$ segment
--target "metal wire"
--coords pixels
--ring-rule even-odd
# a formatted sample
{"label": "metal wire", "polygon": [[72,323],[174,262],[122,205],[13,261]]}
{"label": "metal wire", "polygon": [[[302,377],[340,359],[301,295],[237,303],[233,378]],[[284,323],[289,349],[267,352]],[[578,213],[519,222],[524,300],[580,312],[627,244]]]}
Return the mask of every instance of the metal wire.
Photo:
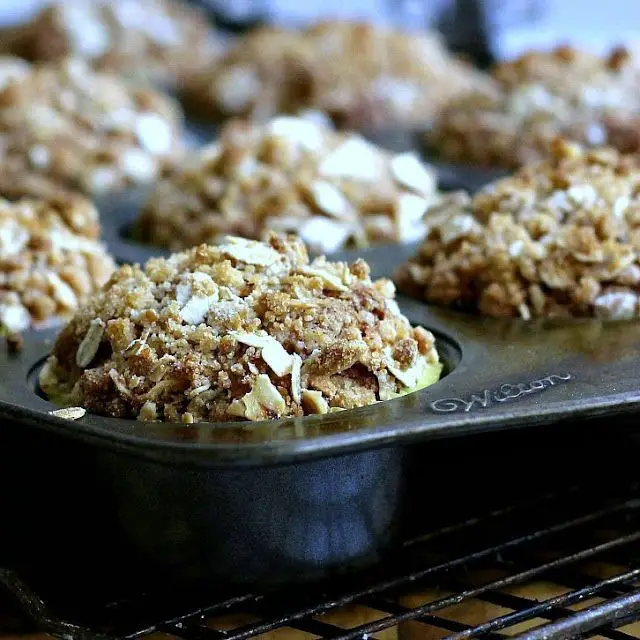
{"label": "metal wire", "polygon": [[[180,613],[167,613],[167,607],[150,595],[135,601],[110,604],[99,619],[111,622],[86,626],[57,618],[14,572],[0,571],[0,582],[39,629],[66,640],[130,640],[161,631],[181,640],[244,640],[285,627],[319,637],[345,640],[372,637],[385,630],[411,624],[434,628],[451,640],[517,637],[528,639],[586,637],[594,633],[615,640],[636,637],[619,628],[640,617],[640,500],[634,499],[639,487],[634,485],[613,496],[601,494],[596,502],[592,494],[572,487],[494,510],[410,539],[387,562],[364,574],[323,585],[217,597],[203,606],[186,604]],[[473,602],[484,603],[500,613],[471,625],[450,612]],[[355,604],[376,614],[367,621],[346,630],[331,615]],[[564,592],[538,600],[515,589],[541,580],[559,585]],[[226,613],[244,616],[230,629],[216,629]],[[593,573],[593,561],[610,566],[611,576]],[[514,637],[513,627],[539,624]],[[492,577],[479,579],[483,571]]]}

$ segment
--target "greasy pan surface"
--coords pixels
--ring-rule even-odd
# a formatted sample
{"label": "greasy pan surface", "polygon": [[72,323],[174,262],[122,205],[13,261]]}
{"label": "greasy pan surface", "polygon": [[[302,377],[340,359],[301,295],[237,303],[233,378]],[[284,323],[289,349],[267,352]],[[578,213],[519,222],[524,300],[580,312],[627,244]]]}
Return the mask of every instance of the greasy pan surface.
{"label": "greasy pan surface", "polygon": [[[216,466],[255,464],[292,461],[320,455],[334,455],[392,443],[399,444],[419,439],[448,436],[589,417],[631,410],[640,405],[640,393],[637,382],[637,365],[640,354],[640,322],[605,322],[594,320],[564,322],[486,319],[433,308],[400,296],[400,307],[411,321],[435,331],[449,373],[435,385],[405,397],[354,410],[321,416],[251,423],[184,425],[139,422],[88,415],[73,423],[46,414],[55,407],[35,393],[37,368],[48,352],[53,336],[52,332],[28,335],[21,354],[0,356],[0,420],[16,420],[121,450],[125,448],[145,456]],[[414,248],[378,248],[357,252],[372,265],[374,276],[388,275]],[[346,252],[334,258],[354,259],[354,254]]]}

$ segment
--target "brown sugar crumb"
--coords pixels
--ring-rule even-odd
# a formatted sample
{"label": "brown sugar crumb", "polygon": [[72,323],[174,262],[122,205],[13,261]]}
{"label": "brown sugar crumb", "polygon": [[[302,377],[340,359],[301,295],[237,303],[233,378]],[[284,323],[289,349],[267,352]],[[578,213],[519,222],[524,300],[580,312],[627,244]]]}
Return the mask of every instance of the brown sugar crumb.
{"label": "brown sugar crumb", "polygon": [[455,162],[497,167],[515,168],[547,156],[555,137],[561,136],[589,147],[612,146],[625,153],[640,151],[640,65],[636,54],[615,48],[609,55],[601,57],[568,47],[560,47],[550,52],[531,51],[512,61],[497,64],[491,73],[496,85],[493,93],[473,91],[451,101],[426,137],[426,144],[444,157]]}
{"label": "brown sugar crumb", "polygon": [[297,233],[314,252],[331,252],[349,245],[361,246],[378,242],[403,242],[421,239],[425,230],[420,220],[426,208],[439,200],[435,172],[411,153],[393,155],[355,135],[335,132],[330,125],[310,114],[306,117],[278,117],[262,125],[234,121],[226,125],[215,143],[201,150],[157,184],[144,208],[138,223],[138,235],[142,240],[174,250],[194,246],[203,242],[214,243],[227,233],[260,240],[268,229]]}
{"label": "brown sugar crumb", "polygon": [[326,413],[343,408],[357,407],[399,395],[437,380],[441,369],[433,335],[422,328],[413,328],[393,301],[394,287],[389,280],[372,281],[364,262],[355,270],[347,264],[319,258],[310,263],[304,244],[294,239],[273,235],[264,243],[229,236],[221,246],[203,245],[165,259],[152,259],[143,267],[125,265],[116,271],[104,289],[87,302],[59,335],[39,380],[43,390],[64,404],[83,407],[92,412],[119,417],[135,417],[142,421],[209,422],[265,419]]}
{"label": "brown sugar crumb", "polygon": [[639,316],[640,268],[637,255],[640,248],[640,167],[636,156],[625,156],[612,149],[588,150],[559,140],[553,145],[551,159],[522,168],[513,176],[489,184],[472,198],[462,192],[451,197],[448,203],[428,211],[425,217],[430,230],[415,256],[396,273],[396,281],[401,290],[430,302],[472,310],[491,316],[519,316],[526,319],[544,316],[592,316],[615,319]]}
{"label": "brown sugar crumb", "polygon": [[0,330],[9,335],[20,332],[30,327],[39,327],[71,315],[85,299],[96,291],[106,282],[114,268],[113,262],[97,239],[99,234],[98,215],[92,204],[80,197],[69,199],[23,200],[13,203],[0,199]]}
{"label": "brown sugar crumb", "polygon": [[216,32],[209,28],[207,19],[203,12],[184,2],[173,0],[55,0],[50,2],[28,22],[1,33],[0,37],[5,44],[3,50],[34,62],[55,61],[70,57],[83,59],[95,69],[123,76],[139,84],[145,83],[165,88],[175,87],[189,74],[209,64],[222,52],[223,42]]}
{"label": "brown sugar crumb", "polygon": [[[3,142],[0,152],[2,181],[6,183],[5,173],[15,176],[25,192],[31,190],[34,198],[57,187],[78,190],[94,196],[150,183],[158,176],[166,163],[181,156],[183,149],[181,138],[182,116],[178,106],[168,98],[151,91],[132,88],[117,78],[94,72],[82,60],[70,59],[58,63],[31,67],[29,71],[0,82],[0,132]],[[2,77],[2,59],[0,59],[0,81]]]}
{"label": "brown sugar crumb", "polygon": [[187,101],[204,116],[221,119],[231,116],[244,116],[263,120],[282,113],[296,113],[302,109],[314,108],[328,113],[337,125],[352,128],[368,128],[391,124],[428,124],[447,101],[465,91],[486,85],[488,81],[484,75],[451,55],[439,36],[434,33],[416,35],[359,22],[333,20],[321,22],[300,31],[269,27],[254,30],[240,40],[208,70],[191,78],[187,85]]}

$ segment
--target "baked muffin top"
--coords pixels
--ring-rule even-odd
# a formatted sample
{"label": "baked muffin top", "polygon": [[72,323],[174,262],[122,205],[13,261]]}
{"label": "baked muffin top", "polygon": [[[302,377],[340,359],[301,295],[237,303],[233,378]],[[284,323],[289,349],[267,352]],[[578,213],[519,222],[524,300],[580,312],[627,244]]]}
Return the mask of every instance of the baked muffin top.
{"label": "baked muffin top", "polygon": [[118,269],[104,289],[81,309],[59,335],[39,380],[43,389],[58,401],[110,416],[189,423],[264,419],[325,413],[383,401],[438,380],[441,368],[431,332],[411,326],[394,301],[394,285],[388,280],[371,281],[368,266],[361,259],[350,265],[319,258],[310,263],[303,243],[274,234],[264,243],[229,236],[221,246],[203,245],[167,258],[152,259],[143,267],[126,265]]}
{"label": "baked muffin top", "polygon": [[492,78],[496,84],[493,92],[472,91],[451,101],[441,114],[432,131],[427,134],[427,143],[448,158],[467,163],[514,167],[542,158],[548,153],[555,137],[561,136],[591,147],[612,146],[623,152],[640,150],[640,67],[637,56],[627,50],[618,47],[605,56],[598,56],[569,47],[559,47],[551,51],[531,51],[514,60],[497,64],[492,71]]}
{"label": "baked muffin top", "polygon": [[296,113],[302,109],[311,108],[326,112],[337,125],[349,128],[369,128],[392,124],[425,125],[453,95],[487,83],[485,76],[449,54],[440,37],[433,33],[417,35],[360,22],[325,21],[299,31],[270,27],[257,29],[237,41],[210,71],[205,71],[187,83],[187,100],[206,117],[248,116],[260,120],[284,113]]}
{"label": "baked muffin top", "polygon": [[193,6],[178,0],[50,0],[28,23],[0,33],[0,46],[3,51],[15,54],[34,62],[49,62],[71,57],[83,59],[94,69],[117,74],[142,84],[172,88],[180,84],[186,75],[210,64],[222,51],[223,43],[219,35],[208,25],[207,16]]}
{"label": "baked muffin top", "polygon": [[32,327],[41,327],[59,321],[73,313],[88,296],[98,290],[108,279],[115,266],[105,249],[98,241],[99,231],[98,212],[90,202],[79,196],[34,200],[25,198],[14,203],[0,198],[0,329],[5,333],[16,333]]}
{"label": "baked muffin top", "polygon": [[557,139],[547,160],[525,167],[514,175],[489,184],[473,197],[460,192],[449,198],[449,202],[427,212],[425,218],[430,230],[418,253],[396,273],[396,280],[401,290],[431,302],[475,311],[492,316],[548,317],[561,316],[591,316],[620,319],[637,316],[640,287],[640,167],[636,156],[622,154],[612,149],[589,150]]}
{"label": "baked muffin top", "polygon": [[300,236],[314,252],[325,253],[351,246],[361,246],[382,242],[393,243],[420,240],[426,230],[420,219],[426,208],[440,199],[434,171],[411,153],[391,154],[354,133],[336,132],[328,123],[310,113],[305,117],[280,116],[263,124],[234,121],[224,126],[216,142],[198,151],[157,183],[144,207],[136,230],[141,240],[173,249],[187,248],[205,242],[214,243],[227,233],[261,240],[269,229],[292,232]]}
{"label": "baked muffin top", "polygon": [[159,174],[165,162],[179,157],[183,150],[181,137],[182,115],[178,106],[170,99],[153,91],[132,88],[116,77],[92,71],[82,60],[74,59],[22,69],[15,76],[14,59],[0,60],[0,68],[13,69],[0,88],[0,160],[14,168],[22,168],[26,174],[32,173],[47,177],[54,183],[94,195],[116,191],[150,182]]}

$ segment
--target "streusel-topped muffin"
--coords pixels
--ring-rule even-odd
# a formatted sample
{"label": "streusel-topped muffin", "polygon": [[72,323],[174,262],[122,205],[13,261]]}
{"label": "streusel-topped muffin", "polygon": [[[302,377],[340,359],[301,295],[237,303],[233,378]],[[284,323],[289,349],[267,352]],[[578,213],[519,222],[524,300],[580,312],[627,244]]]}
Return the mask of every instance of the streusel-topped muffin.
{"label": "streusel-topped muffin", "polygon": [[187,84],[187,99],[204,117],[246,116],[261,120],[283,113],[293,113],[309,108],[326,112],[339,126],[362,129],[389,125],[426,126],[452,97],[476,87],[484,87],[492,83],[484,75],[452,56],[438,36],[432,33],[418,35],[358,22],[325,21],[298,32],[268,26],[254,31],[238,41],[211,69],[196,76]]}
{"label": "streusel-topped muffin", "polygon": [[94,72],[83,61],[70,59],[51,65],[33,66],[29,72],[7,80],[0,89],[0,161],[16,169],[46,177],[56,184],[95,195],[146,184],[154,180],[165,163],[180,156],[183,152],[181,111],[173,101],[156,92],[131,88],[116,77]]}
{"label": "streusel-topped muffin", "polygon": [[555,141],[550,159],[523,168],[513,176],[489,184],[472,198],[464,193],[455,194],[446,204],[427,212],[425,219],[430,229],[418,252],[395,276],[401,290],[434,303],[472,310],[491,316],[519,316],[523,318],[557,316],[591,316],[620,319],[639,316],[640,274],[640,166],[635,155],[622,155],[614,149],[586,150],[574,144]]}
{"label": "streusel-topped muffin", "polygon": [[137,235],[144,241],[173,249],[185,248],[205,242],[214,243],[226,233],[260,240],[271,229],[296,233],[316,252],[330,252],[349,246],[384,242],[395,243],[421,239],[425,230],[421,220],[423,212],[441,197],[437,190],[435,172],[410,153],[394,155],[368,142],[356,134],[335,132],[331,125],[310,116],[303,118],[283,116],[259,125],[236,120],[225,126],[216,142],[200,150],[157,183],[137,223]]}
{"label": "streusel-topped muffin", "polygon": [[499,88],[492,93],[472,91],[452,101],[442,113],[426,138],[427,145],[445,158],[459,163],[512,168],[546,156],[555,137],[561,136],[591,147],[610,145],[623,152],[640,151],[640,66],[637,56],[623,49],[616,49],[604,58],[567,47],[560,47],[550,52],[532,51],[513,61],[497,64],[491,75]]}
{"label": "streusel-topped muffin", "polygon": [[13,203],[0,198],[0,330],[6,333],[16,333],[32,327],[48,325],[72,314],[87,297],[97,291],[107,280],[116,266],[98,240],[99,233],[98,214],[94,206],[81,196],[36,200],[24,199]]}
{"label": "streusel-topped muffin", "polygon": [[394,300],[394,286],[389,280],[370,281],[368,265],[360,259],[351,265],[319,258],[310,263],[303,243],[273,234],[265,244],[229,236],[221,246],[203,245],[167,258],[151,259],[144,268],[126,265],[117,270],[105,288],[86,304],[60,334],[40,378],[41,387],[60,402],[110,416],[189,423],[266,419],[324,413],[367,405],[411,391],[436,381],[442,371],[432,334],[421,327],[412,327]]}
{"label": "streusel-topped muffin", "polygon": [[206,15],[191,5],[177,0],[49,0],[41,11],[28,23],[0,34],[0,45],[3,51],[15,54],[33,62],[49,62],[71,57],[83,59],[95,70],[113,73],[135,81],[165,88],[175,88],[190,74],[200,68],[209,66],[223,50],[222,40],[208,24]]}

